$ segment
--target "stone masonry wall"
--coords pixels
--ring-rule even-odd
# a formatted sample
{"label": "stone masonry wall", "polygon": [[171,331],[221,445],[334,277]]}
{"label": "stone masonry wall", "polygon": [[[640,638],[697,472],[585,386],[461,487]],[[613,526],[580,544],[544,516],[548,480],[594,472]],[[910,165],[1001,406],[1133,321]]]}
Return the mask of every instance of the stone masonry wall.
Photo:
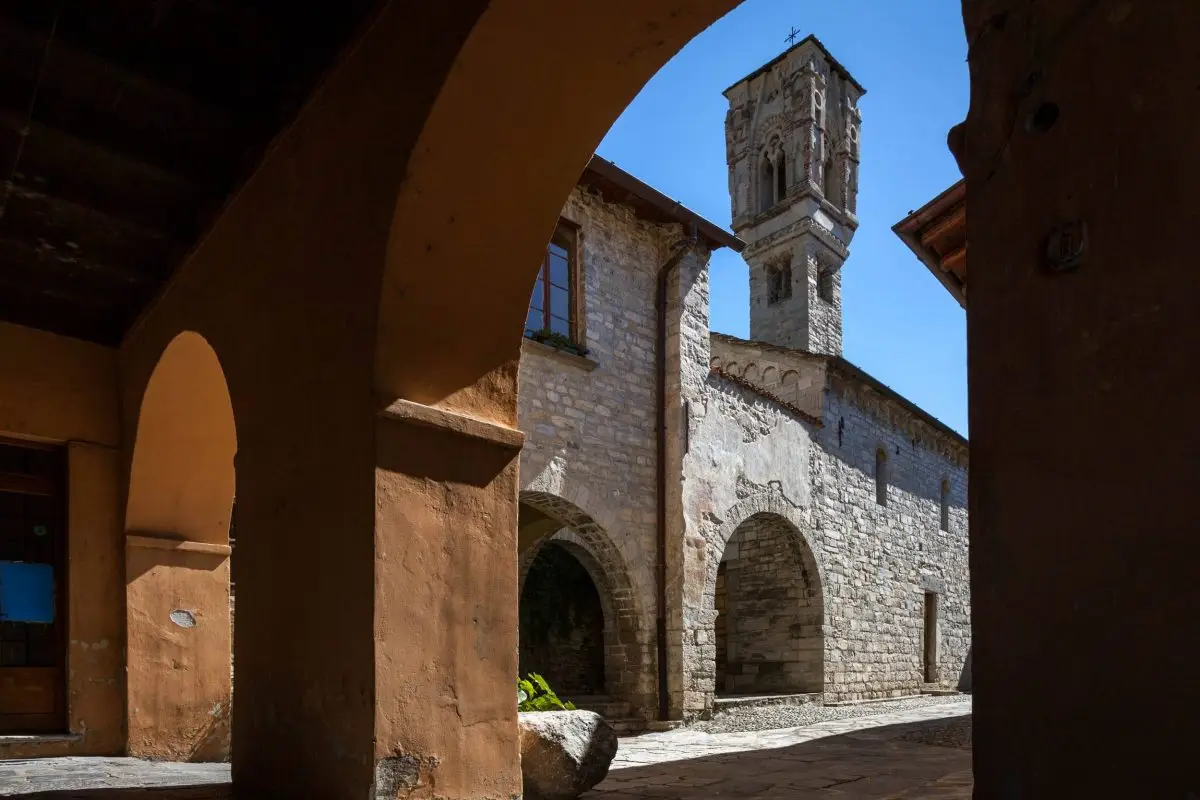
{"label": "stone masonry wall", "polygon": [[[607,203],[577,187],[564,207],[563,216],[580,226],[579,247],[588,358],[567,355],[526,340],[520,365],[519,424],[527,437],[521,457],[521,487],[526,492],[561,499],[591,520],[582,540],[608,579],[596,583],[629,588],[604,601],[633,622],[622,627],[607,623],[621,635],[616,647],[625,660],[626,698],[636,707],[653,714],[657,689],[655,658],[656,449],[655,432],[655,285],[657,266],[664,260],[666,228],[639,221],[627,207]],[[561,519],[568,515],[544,501],[541,509]],[[607,546],[586,545],[603,539]]]}
{"label": "stone masonry wall", "polygon": [[714,333],[710,336],[711,348],[711,366],[761,388],[812,417],[819,418],[822,412],[827,381],[825,359],[782,347],[768,347],[759,342],[739,339],[724,334]]}
{"label": "stone masonry wall", "polygon": [[[769,247],[757,246],[748,260],[751,338],[755,340],[816,353],[840,355],[842,350],[841,264],[845,254],[822,244],[818,236],[800,232]],[[790,277],[790,290],[786,298],[771,303],[769,273],[772,267],[787,264]],[[806,212],[803,207],[786,210],[784,216],[794,216]]]}
{"label": "stone masonry wall", "polygon": [[[970,646],[970,615],[967,514],[967,466],[965,450],[926,430],[926,440],[941,439],[942,448],[932,440],[923,445],[915,431],[884,420],[863,406],[887,407],[878,396],[867,402],[863,391],[829,391],[822,428],[812,451],[813,493],[810,519],[815,533],[826,545],[829,590],[845,611],[831,616],[828,634],[831,681],[845,700],[912,694],[923,680],[924,593],[931,590],[938,595],[937,683],[954,689],[959,685]],[[878,505],[875,472],[878,452],[886,453],[887,506]],[[946,481],[949,530],[941,530],[942,481]]]}
{"label": "stone masonry wall", "polygon": [[[667,582],[668,706],[673,719],[708,715],[717,686],[716,572],[738,527],[751,518],[768,520],[803,566],[777,570],[773,578],[792,577],[782,609],[754,601],[761,630],[805,629],[805,648],[823,657],[789,669],[782,640],[729,648],[781,666],[775,683],[741,684],[740,690],[806,691],[818,686],[831,701],[914,694],[922,683],[924,593],[938,594],[937,680],[957,687],[969,650],[965,446],[895,398],[839,371],[838,363],[755,343],[709,336],[708,252],[690,245],[668,279],[667,417]],[[605,670],[610,689],[650,717],[656,704],[654,277],[680,235],[677,228],[640,222],[625,208],[576,190],[563,213],[579,225],[587,359],[526,341],[520,375],[520,424],[528,438],[521,457],[522,500],[565,526],[553,538],[567,540],[597,585],[605,613]],[[887,453],[887,505],[876,504],[875,459],[878,451]],[[770,618],[786,616],[808,598],[806,619],[773,627]],[[940,530],[942,496],[949,502],[949,531]],[[761,388],[763,381],[801,406]],[[729,374],[715,368],[723,361],[736,361]],[[730,592],[739,578],[725,575]]]}

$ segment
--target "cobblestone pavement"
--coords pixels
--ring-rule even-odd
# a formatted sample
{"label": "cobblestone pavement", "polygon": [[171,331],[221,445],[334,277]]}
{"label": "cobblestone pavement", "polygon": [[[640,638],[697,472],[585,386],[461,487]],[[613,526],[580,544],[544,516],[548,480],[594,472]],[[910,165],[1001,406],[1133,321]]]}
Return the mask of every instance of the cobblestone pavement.
{"label": "cobblestone pavement", "polygon": [[721,710],[711,720],[694,724],[690,728],[710,733],[729,733],[791,728],[818,723],[855,717],[876,716],[910,711],[927,706],[950,704],[960,704],[970,699],[965,695],[943,696],[927,696],[841,705],[828,705],[818,702],[811,702],[799,704],[788,702],[777,704],[735,707]]}
{"label": "cobblestone pavement", "polygon": [[945,729],[947,719],[970,714],[970,700],[895,713],[825,722],[797,728],[736,734],[707,734],[687,729],[624,739],[607,780],[583,797],[587,800],[699,800],[703,798],[836,798],[840,800],[969,800],[972,786],[970,750],[960,746],[941,746],[925,743],[924,729]]}
{"label": "cobblestone pavement", "polygon": [[[623,739],[607,780],[583,797],[587,800],[698,800],[709,798],[834,798],[842,800],[969,800],[971,791],[969,731],[964,725],[972,707],[968,698],[962,702],[941,704],[898,712],[824,722],[796,728],[744,733],[711,734],[687,729]],[[0,797],[65,798],[95,797],[110,800],[211,800],[231,797],[228,764],[157,764],[126,758],[60,758],[0,761]]]}

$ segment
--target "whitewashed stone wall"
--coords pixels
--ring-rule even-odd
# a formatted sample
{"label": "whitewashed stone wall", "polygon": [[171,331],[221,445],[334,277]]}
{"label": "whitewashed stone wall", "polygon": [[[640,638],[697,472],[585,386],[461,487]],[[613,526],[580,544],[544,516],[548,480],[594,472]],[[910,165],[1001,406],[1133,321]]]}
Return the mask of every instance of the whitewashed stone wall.
{"label": "whitewashed stone wall", "polygon": [[[832,586],[825,587],[831,608],[827,633],[829,668],[827,689],[840,699],[861,699],[913,693],[922,679],[924,592],[938,594],[937,683],[950,688],[959,686],[970,645],[966,448],[962,441],[927,422],[899,402],[838,371],[837,361],[716,334],[712,335],[712,365],[820,418],[824,426],[811,426],[814,446],[810,458],[811,499],[802,504],[813,547],[819,542]],[[880,448],[887,453],[888,506],[876,504],[875,461]],[[942,481],[947,482],[948,530],[941,530]],[[767,406],[772,402],[746,391],[747,404]],[[727,431],[722,439],[726,446],[738,438]],[[746,412],[735,412],[734,418],[746,418]]]}
{"label": "whitewashed stone wall", "polygon": [[[686,719],[710,714],[716,685],[715,598],[718,565],[736,528],[753,515],[772,515],[789,529],[796,546],[811,553],[823,600],[824,690],[827,701],[913,695],[921,690],[924,592],[939,593],[938,676],[942,685],[957,686],[969,646],[965,446],[893,399],[839,376],[834,359],[821,360],[826,387],[815,420],[745,384],[760,385],[768,365],[782,376],[788,352],[743,342],[740,356],[727,338],[708,334],[707,275],[701,266],[680,306],[679,338],[703,344],[680,350],[712,361],[714,349],[749,364],[747,355],[760,348],[753,380],[733,380],[716,371],[699,377],[694,368],[684,372],[677,391],[684,411],[678,435],[683,482],[679,500],[682,534],[669,566],[678,612],[671,616],[672,713]],[[890,475],[887,506],[876,505],[874,472],[876,450],[888,447]],[[939,531],[941,480],[950,483],[950,532]],[[799,401],[812,397],[811,385],[797,394]]]}
{"label": "whitewashed stone wall", "polygon": [[622,617],[621,625],[606,619],[609,636],[606,672],[612,687],[644,712],[654,715],[657,692],[655,633],[656,601],[654,566],[656,558],[655,311],[656,270],[663,259],[666,238],[675,232],[636,219],[629,208],[607,203],[577,187],[564,208],[563,217],[579,225],[587,358],[564,354],[527,340],[522,351],[519,381],[519,425],[528,437],[520,459],[522,499],[574,529],[574,535],[559,534],[555,539],[568,540],[597,579],[608,617]]}
{"label": "whitewashed stone wall", "polygon": [[[937,683],[950,688],[958,687],[970,647],[970,615],[967,508],[967,464],[965,448],[875,392],[834,375],[824,415],[825,427],[816,433],[812,467],[814,482],[810,519],[815,534],[825,545],[828,592],[839,610],[830,617],[827,634],[830,683],[843,700],[912,694],[923,681],[924,593],[929,590],[938,593],[938,624]],[[877,504],[875,470],[878,450],[887,453],[887,506]],[[941,481],[948,481],[949,531],[940,531]]]}

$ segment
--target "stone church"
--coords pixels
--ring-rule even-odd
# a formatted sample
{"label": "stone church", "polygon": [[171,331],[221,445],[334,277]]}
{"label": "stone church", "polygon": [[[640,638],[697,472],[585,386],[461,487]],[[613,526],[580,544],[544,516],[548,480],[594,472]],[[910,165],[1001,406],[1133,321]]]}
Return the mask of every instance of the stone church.
{"label": "stone church", "polygon": [[[758,697],[844,702],[952,690],[965,684],[970,644],[966,441],[960,435],[843,358],[841,276],[856,227],[862,86],[811,36],[727,89],[726,137],[733,236],[596,156],[567,201],[532,293],[520,370],[519,424],[527,437],[520,463],[521,671],[539,671],[563,695],[616,719],[622,731],[639,731],[648,721],[704,719],[722,704]],[[750,277],[750,340],[709,331],[709,256],[721,246],[741,251]]]}

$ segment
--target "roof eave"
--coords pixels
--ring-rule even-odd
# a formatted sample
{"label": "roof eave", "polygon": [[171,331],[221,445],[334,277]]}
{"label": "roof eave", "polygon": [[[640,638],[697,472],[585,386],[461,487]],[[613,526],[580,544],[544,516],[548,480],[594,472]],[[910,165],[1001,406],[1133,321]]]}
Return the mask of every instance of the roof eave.
{"label": "roof eave", "polygon": [[688,228],[694,225],[697,233],[716,249],[727,247],[739,253],[747,246],[743,240],[655,189],[601,156],[594,155],[589,162],[580,181],[586,182],[586,173],[590,171],[616,185],[658,209],[666,216],[673,219]]}

